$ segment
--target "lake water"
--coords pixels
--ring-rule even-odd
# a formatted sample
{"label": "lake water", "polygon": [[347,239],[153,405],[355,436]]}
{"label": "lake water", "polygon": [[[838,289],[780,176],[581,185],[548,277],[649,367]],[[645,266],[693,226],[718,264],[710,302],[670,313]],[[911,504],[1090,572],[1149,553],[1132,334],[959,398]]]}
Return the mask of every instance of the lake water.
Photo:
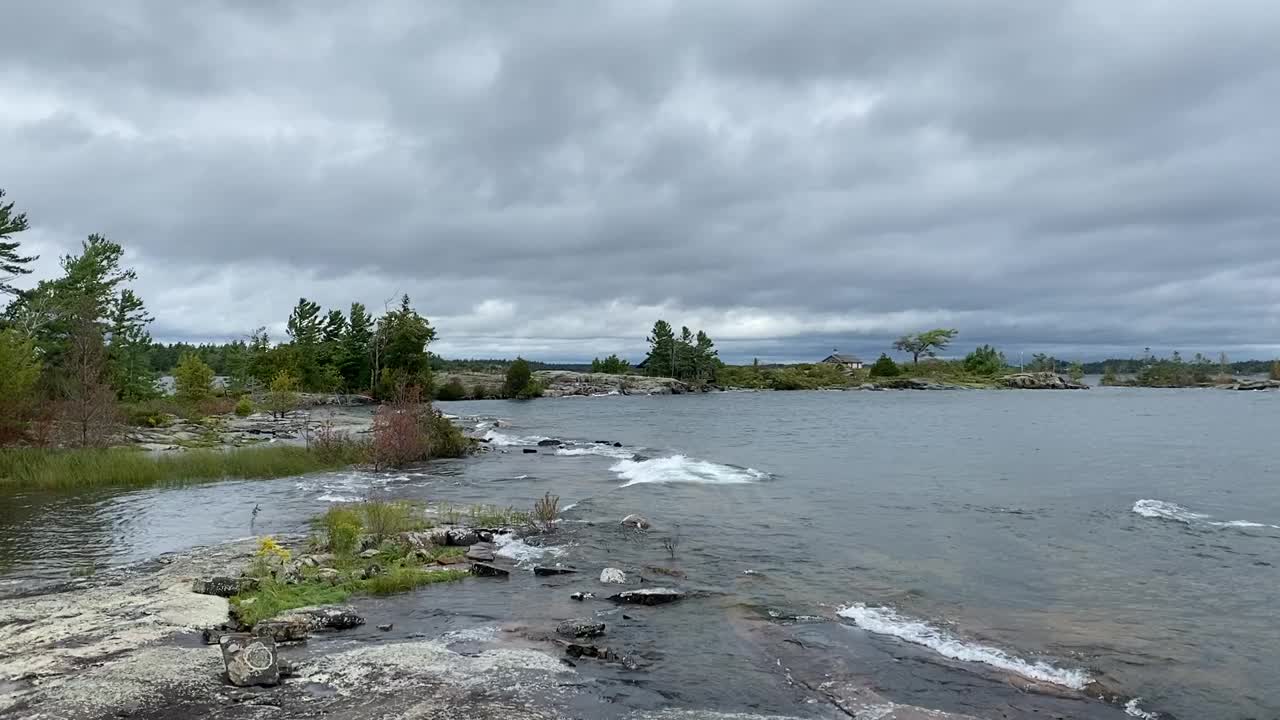
{"label": "lake water", "polygon": [[[573,563],[585,574],[547,582],[528,574],[495,591],[468,582],[468,589],[438,588],[369,603],[406,633],[484,628],[505,620],[548,621],[593,609],[566,599],[576,589],[601,591],[593,576],[609,564],[702,592],[684,603],[611,620],[610,641],[641,659],[639,671],[600,669],[601,696],[620,709],[679,707],[803,714],[803,698],[775,668],[774,628],[786,633],[790,663],[800,648],[815,673],[838,666],[889,699],[986,717],[1124,717],[1123,702],[1141,697],[1129,712],[1184,718],[1272,718],[1280,716],[1280,629],[1276,621],[1280,598],[1279,393],[1101,388],[1083,392],[731,393],[674,397],[631,397],[441,404],[490,436],[494,452],[406,473],[345,472],[270,481],[228,482],[182,489],[4,497],[0,515],[0,594],[64,579],[91,560],[99,567],[139,561],[159,553],[264,532],[305,531],[306,519],[332,502],[375,496],[528,506],[546,491],[559,495],[568,521],[550,549],[515,547],[510,555]],[[1020,693],[1008,680],[1011,674],[1074,687],[1095,679],[1124,697],[1117,705]],[[644,535],[619,527],[619,518],[636,511],[651,519],[655,528]],[[573,444],[524,455],[520,447],[545,437]],[[687,577],[673,580],[643,567],[673,567]],[[617,710],[595,705],[581,715],[607,717]]]}

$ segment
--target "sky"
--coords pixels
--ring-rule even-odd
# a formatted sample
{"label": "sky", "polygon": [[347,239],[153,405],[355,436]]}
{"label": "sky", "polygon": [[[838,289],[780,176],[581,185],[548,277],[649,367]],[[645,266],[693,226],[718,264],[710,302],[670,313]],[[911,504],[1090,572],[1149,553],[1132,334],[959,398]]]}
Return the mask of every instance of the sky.
{"label": "sky", "polygon": [[235,339],[264,324],[282,340],[286,315],[301,295],[335,308],[357,300],[379,310],[405,292],[440,332],[433,349],[447,357],[525,357],[572,362],[615,352],[638,361],[654,319],[707,330],[726,360],[814,361],[835,349],[875,357],[899,335],[935,327],[958,328],[955,353],[989,342],[1014,355],[1042,351],[1081,360],[1141,355],[1144,347],[1258,359],[1280,356],[1280,9],[1275,0],[1007,0],[856,2],[849,0],[444,1],[124,0],[102,3],[46,0],[4,4],[0,50],[0,186],[31,218],[23,249],[41,254],[35,277],[54,275],[59,257],[95,231],[124,245],[161,341]]}

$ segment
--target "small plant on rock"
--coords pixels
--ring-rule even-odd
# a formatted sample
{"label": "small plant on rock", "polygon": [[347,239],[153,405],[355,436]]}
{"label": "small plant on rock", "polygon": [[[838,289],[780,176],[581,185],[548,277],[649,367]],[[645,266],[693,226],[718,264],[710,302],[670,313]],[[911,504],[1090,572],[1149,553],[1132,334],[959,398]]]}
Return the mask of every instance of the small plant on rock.
{"label": "small plant on rock", "polygon": [[546,492],[543,497],[536,501],[530,516],[530,522],[544,532],[549,531],[554,528],[558,513],[559,497]]}

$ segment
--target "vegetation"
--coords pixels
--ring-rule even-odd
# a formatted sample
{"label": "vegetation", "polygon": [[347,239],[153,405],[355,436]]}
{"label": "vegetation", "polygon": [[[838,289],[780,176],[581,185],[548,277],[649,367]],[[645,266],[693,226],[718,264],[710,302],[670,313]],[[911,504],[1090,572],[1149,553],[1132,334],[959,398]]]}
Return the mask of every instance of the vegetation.
{"label": "vegetation", "polygon": [[155,454],[129,449],[62,450],[39,448],[18,448],[0,449],[0,486],[55,488],[78,487],[179,485],[230,478],[271,478],[297,475],[351,465],[364,459],[358,448],[353,446],[347,455],[339,457],[325,457],[301,447],[281,445],[227,450],[195,450],[171,454]]}
{"label": "vegetation", "polygon": [[29,228],[25,213],[14,212],[14,202],[4,203],[5,192],[0,188],[0,295],[15,294],[15,289],[7,283],[19,275],[29,274],[31,270],[25,266],[37,259],[37,256],[24,256],[19,253],[19,243],[11,237]]}
{"label": "vegetation", "polygon": [[696,382],[712,382],[717,380],[718,372],[722,366],[713,342],[701,329],[695,334],[687,327],[682,327],[680,337],[676,337],[672,326],[664,320],[657,320],[647,341],[651,345],[644,364],[646,374]]}
{"label": "vegetation", "polygon": [[466,399],[468,393],[459,379],[453,378],[436,390],[436,399],[443,401],[456,401]]}
{"label": "vegetation", "polygon": [[270,388],[265,401],[265,408],[271,413],[273,418],[282,418],[299,407],[298,383],[295,377],[286,370],[280,370],[271,381]]}
{"label": "vegetation", "polygon": [[862,381],[864,374],[859,372],[849,373],[838,366],[824,363],[778,366],[762,366],[758,364],[747,366],[722,366],[718,371],[718,381],[725,386],[756,389],[791,390],[808,390],[848,386]]}
{"label": "vegetation", "polygon": [[979,375],[992,376],[1003,372],[1007,369],[1004,355],[991,346],[984,344],[973,351],[963,360],[963,367],[967,372]]}
{"label": "vegetation", "polygon": [[214,378],[214,371],[196,355],[188,353],[181,358],[174,372],[176,396],[179,400],[189,403],[196,403],[207,399],[212,393],[212,385]]}
{"label": "vegetation", "polygon": [[401,467],[432,458],[464,456],[471,448],[471,443],[456,426],[427,403],[420,400],[418,386],[405,386],[395,400],[379,407],[374,416],[373,435],[369,458],[377,469]]}
{"label": "vegetation", "polygon": [[958,333],[958,330],[938,328],[914,335],[906,335],[899,338],[894,344],[894,348],[912,355],[913,365],[918,363],[921,356],[936,357],[937,352],[945,349]]}
{"label": "vegetation", "polygon": [[503,389],[504,397],[518,399],[529,399],[542,396],[542,386],[533,378],[529,363],[522,358],[518,357],[507,370]]}
{"label": "vegetation", "polygon": [[246,395],[239,398],[234,407],[234,414],[239,417],[246,417],[250,415],[254,412],[254,406],[250,397]]}
{"label": "vegetation", "polygon": [[547,492],[543,497],[536,501],[530,516],[530,522],[542,530],[547,531],[553,529],[559,513],[559,497]]}
{"label": "vegetation", "polygon": [[896,377],[900,375],[901,371],[897,364],[887,354],[882,353],[875,363],[871,367],[869,373],[871,377],[879,378]]}
{"label": "vegetation", "polygon": [[591,366],[591,372],[596,373],[619,374],[626,374],[631,368],[630,363],[620,358],[615,354],[612,354],[603,360],[597,358],[593,359]]}

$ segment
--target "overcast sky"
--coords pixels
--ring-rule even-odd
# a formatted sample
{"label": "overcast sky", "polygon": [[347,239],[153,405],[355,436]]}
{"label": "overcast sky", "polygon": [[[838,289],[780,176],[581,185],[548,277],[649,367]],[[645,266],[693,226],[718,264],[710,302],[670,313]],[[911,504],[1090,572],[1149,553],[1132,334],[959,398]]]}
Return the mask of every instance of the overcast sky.
{"label": "overcast sky", "polygon": [[1270,358],[1280,351],[1280,7],[1274,0],[914,1],[796,0],[505,2],[170,0],[4,2],[0,51],[0,184],[33,221],[21,240],[40,254],[43,275],[92,231],[125,245],[160,339],[226,339],[266,324],[282,338],[284,317],[300,295],[337,307],[356,299],[378,308],[404,291],[440,331],[436,350],[449,357],[514,356],[576,360],[617,351],[636,360],[655,318],[708,330],[726,359],[815,360],[833,348],[874,356],[904,332],[943,326],[960,329],[959,351],[989,341],[1011,352],[1046,350],[1071,358],[1140,354],[1144,346]]}

